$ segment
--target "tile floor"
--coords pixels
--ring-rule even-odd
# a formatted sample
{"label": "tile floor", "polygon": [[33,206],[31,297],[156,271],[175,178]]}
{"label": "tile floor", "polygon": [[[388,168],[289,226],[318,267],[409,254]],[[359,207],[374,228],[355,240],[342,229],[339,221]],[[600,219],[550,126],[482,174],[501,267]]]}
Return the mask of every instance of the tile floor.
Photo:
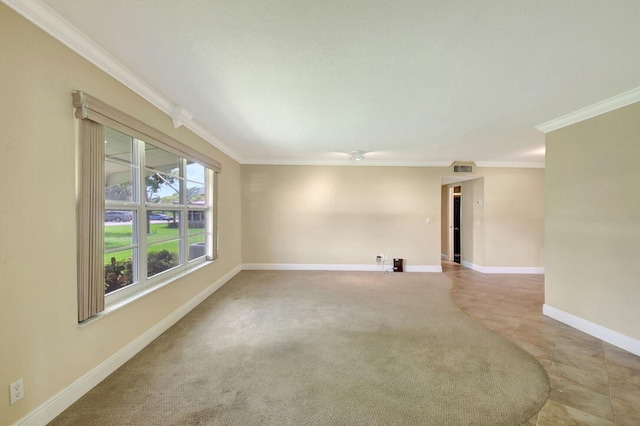
{"label": "tile floor", "polygon": [[450,262],[443,262],[443,270],[454,282],[452,293],[454,302],[463,310],[483,324],[517,344],[538,359],[548,373],[551,385],[550,397],[542,409],[524,425],[640,425],[640,357],[632,354],[542,315],[542,305],[544,301],[544,276],[538,275],[483,274]]}

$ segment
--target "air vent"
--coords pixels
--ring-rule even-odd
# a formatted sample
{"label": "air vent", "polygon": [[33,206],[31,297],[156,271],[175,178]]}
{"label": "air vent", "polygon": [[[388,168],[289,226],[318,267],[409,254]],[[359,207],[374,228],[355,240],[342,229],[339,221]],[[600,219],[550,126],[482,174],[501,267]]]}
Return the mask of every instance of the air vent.
{"label": "air vent", "polygon": [[470,165],[454,165],[453,168],[454,173],[473,173],[473,167]]}

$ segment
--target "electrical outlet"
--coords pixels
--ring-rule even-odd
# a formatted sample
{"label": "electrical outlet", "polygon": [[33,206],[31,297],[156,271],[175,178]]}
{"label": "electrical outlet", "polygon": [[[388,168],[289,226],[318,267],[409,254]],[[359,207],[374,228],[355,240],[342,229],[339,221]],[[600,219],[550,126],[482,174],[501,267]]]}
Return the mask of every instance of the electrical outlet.
{"label": "electrical outlet", "polygon": [[382,255],[377,255],[376,258],[376,262],[379,263],[383,261],[384,256]]}
{"label": "electrical outlet", "polygon": [[24,397],[24,382],[22,377],[9,385],[10,391],[10,404],[13,405]]}

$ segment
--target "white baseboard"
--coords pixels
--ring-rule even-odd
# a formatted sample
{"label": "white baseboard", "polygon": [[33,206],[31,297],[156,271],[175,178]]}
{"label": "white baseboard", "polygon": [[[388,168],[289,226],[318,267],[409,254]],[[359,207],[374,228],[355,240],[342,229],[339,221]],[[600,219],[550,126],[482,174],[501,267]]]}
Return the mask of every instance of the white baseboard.
{"label": "white baseboard", "polygon": [[[381,271],[381,266],[377,265],[359,264],[290,264],[268,263],[252,263],[242,265],[242,270],[285,270],[308,271],[369,271],[376,272]],[[405,272],[442,272],[442,267],[439,265],[405,265]],[[393,265],[385,265],[385,271],[393,271]]]}
{"label": "white baseboard", "polygon": [[545,267],[484,267],[484,273],[505,274],[545,274]]}
{"label": "white baseboard", "polygon": [[480,265],[477,265],[467,261],[463,260],[462,259],[460,264],[465,267],[476,271],[484,273],[484,267]]}
{"label": "white baseboard", "polygon": [[487,266],[477,265],[467,261],[461,261],[461,265],[474,270],[482,273],[503,274],[545,274],[545,267],[501,267]]}
{"label": "white baseboard", "polygon": [[51,398],[26,416],[16,422],[15,425],[28,425],[38,426],[47,424],[117,369],[134,356],[218,289],[242,270],[239,265],[215,282],[133,341]]}
{"label": "white baseboard", "polygon": [[600,339],[611,344],[634,354],[640,356],[640,340],[638,340],[602,326],[556,308],[547,304],[543,304],[543,314],[547,316],[570,326],[592,336]]}
{"label": "white baseboard", "polygon": [[442,272],[442,266],[440,265],[406,265],[404,269],[407,272],[422,272],[435,273]]}
{"label": "white baseboard", "polygon": [[[378,265],[342,264],[293,264],[271,263],[249,263],[241,265],[243,270],[289,270],[304,271],[308,270],[323,271],[380,271],[382,267]],[[385,269],[389,269],[389,265],[385,265]]]}

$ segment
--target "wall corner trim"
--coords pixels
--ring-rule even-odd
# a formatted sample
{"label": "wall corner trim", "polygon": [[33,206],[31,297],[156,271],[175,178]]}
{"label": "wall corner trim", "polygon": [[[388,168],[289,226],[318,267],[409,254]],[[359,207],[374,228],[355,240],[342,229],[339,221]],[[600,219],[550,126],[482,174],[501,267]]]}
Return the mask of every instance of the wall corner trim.
{"label": "wall corner trim", "polygon": [[15,425],[25,425],[32,426],[47,424],[135,355],[178,321],[242,270],[241,266],[237,266],[159,322],[113,355],[72,383],[26,416],[16,422]]}
{"label": "wall corner trim", "polygon": [[615,331],[566,312],[547,304],[543,304],[543,314],[548,317],[554,319],[592,336],[600,339],[615,346],[639,356],[640,356],[640,340],[638,340]]}
{"label": "wall corner trim", "polygon": [[461,265],[468,268],[482,273],[503,274],[545,274],[545,267],[508,267],[490,266],[486,266],[478,265],[464,260],[461,261]]}
{"label": "wall corner trim", "polygon": [[[242,270],[275,270],[310,271],[345,271],[368,272],[381,272],[381,266],[365,264],[293,264],[271,263],[249,263],[242,265]],[[405,265],[405,272],[442,272],[442,265]],[[385,265],[385,271],[392,271],[392,265]]]}
{"label": "wall corner trim", "polygon": [[614,110],[631,104],[640,101],[640,87],[639,87],[620,94],[567,114],[534,127],[543,133],[547,133],[588,119]]}

